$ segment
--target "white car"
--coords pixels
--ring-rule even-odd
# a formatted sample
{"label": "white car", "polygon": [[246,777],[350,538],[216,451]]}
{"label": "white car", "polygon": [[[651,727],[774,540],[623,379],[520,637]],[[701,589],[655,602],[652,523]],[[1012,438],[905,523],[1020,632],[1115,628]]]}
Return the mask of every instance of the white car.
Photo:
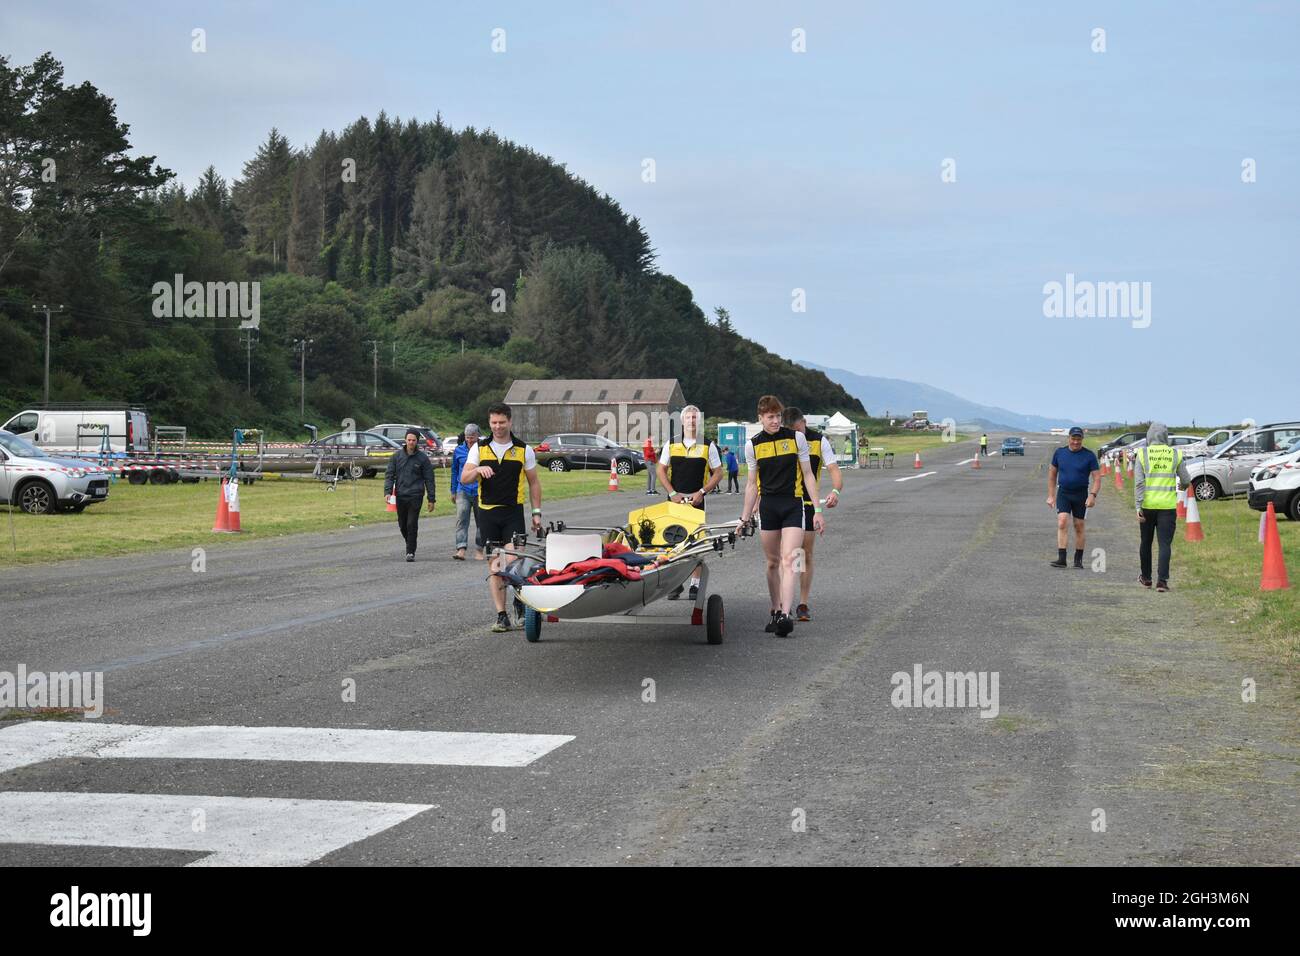
{"label": "white car", "polygon": [[1262,512],[1267,510],[1267,506],[1271,501],[1277,514],[1286,516],[1294,521],[1300,521],[1300,439],[1297,440],[1286,454],[1267,460],[1253,471],[1249,482],[1248,503],[1251,508]]}
{"label": "white car", "polygon": [[19,506],[26,513],[36,515],[53,513],[59,511],[82,512],[87,505],[107,499],[110,481],[109,474],[105,469],[82,460],[55,458],[31,443],[7,431],[0,430],[0,503]]}
{"label": "white car", "polygon": [[1217,430],[1206,436],[1197,440],[1182,449],[1186,458],[1213,455],[1222,445],[1241,434],[1241,429],[1224,429]]}

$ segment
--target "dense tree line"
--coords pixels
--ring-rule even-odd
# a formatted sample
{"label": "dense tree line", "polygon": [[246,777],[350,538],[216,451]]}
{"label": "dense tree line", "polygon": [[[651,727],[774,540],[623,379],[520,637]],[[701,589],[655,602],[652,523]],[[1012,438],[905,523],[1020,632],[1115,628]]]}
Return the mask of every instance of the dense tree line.
{"label": "dense tree line", "polygon": [[[646,231],[614,201],[549,159],[487,131],[391,118],[381,112],[297,150],[274,128],[232,183],[210,166],[190,190],[151,157],[130,157],[129,127],[118,120],[113,102],[89,84],[64,85],[61,65],[48,53],[29,66],[0,65],[0,415],[41,398],[43,321],[32,305],[63,304],[54,322],[51,400],[133,401],[148,404],[156,422],[185,424],[203,435],[253,423],[296,434],[300,359],[294,341],[311,339],[305,365],[308,412],[328,427],[334,420],[407,417],[436,411],[455,418],[477,415],[517,377],[678,377],[688,398],[717,415],[750,416],[755,396],[770,391],[810,409],[861,407],[823,374],[801,368],[737,334],[725,309],[706,317],[684,284],[657,270]],[[153,308],[153,284],[179,275],[196,282],[260,281],[261,330],[252,348],[232,317],[160,317]],[[377,357],[382,367],[379,398],[370,397]]]}

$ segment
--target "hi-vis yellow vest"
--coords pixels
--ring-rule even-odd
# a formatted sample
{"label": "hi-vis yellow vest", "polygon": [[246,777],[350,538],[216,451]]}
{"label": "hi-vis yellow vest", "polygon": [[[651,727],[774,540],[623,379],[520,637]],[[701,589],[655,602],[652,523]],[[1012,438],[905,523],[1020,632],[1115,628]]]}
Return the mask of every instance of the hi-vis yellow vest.
{"label": "hi-vis yellow vest", "polygon": [[1176,486],[1178,466],[1181,460],[1181,454],[1169,445],[1156,444],[1139,449],[1145,478],[1144,493],[1142,504],[1143,509],[1162,510],[1176,509],[1177,504],[1177,491]]}

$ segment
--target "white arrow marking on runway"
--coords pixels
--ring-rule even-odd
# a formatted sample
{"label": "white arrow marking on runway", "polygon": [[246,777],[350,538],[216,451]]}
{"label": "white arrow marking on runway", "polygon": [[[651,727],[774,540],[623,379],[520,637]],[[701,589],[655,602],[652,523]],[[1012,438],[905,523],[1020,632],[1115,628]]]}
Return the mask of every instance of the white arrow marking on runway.
{"label": "white arrow marking on runway", "polygon": [[0,731],[0,772],[53,759],[88,757],[290,761],[512,767],[525,766],[575,738],[571,735],[451,732],[281,727],[202,726],[186,727],[83,723],[70,724],[32,721]]}
{"label": "white arrow marking on runway", "polygon": [[926,472],[901,478],[895,479],[896,482],[900,482],[909,481],[917,478],[921,478],[937,474],[934,470],[929,472]]}
{"label": "white arrow marking on runway", "polygon": [[[0,843],[76,846],[104,846],[208,852],[208,856],[190,863],[194,866],[302,866],[333,851],[383,831],[429,809],[431,805],[368,802],[150,794],[42,792],[4,792],[0,794]],[[203,821],[196,833],[196,820]]]}

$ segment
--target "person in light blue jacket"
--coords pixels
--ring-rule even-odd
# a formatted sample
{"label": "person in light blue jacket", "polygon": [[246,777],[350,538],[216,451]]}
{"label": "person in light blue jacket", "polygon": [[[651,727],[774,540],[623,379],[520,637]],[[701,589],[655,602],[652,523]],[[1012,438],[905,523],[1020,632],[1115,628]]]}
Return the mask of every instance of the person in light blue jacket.
{"label": "person in light blue jacket", "polygon": [[466,484],[459,480],[471,447],[480,440],[480,429],[475,423],[468,423],[465,428],[452,455],[451,472],[451,495],[456,507],[456,550],[453,556],[456,560],[465,560],[468,541],[468,531],[471,512],[474,516],[476,545],[475,560],[484,560],[483,542],[477,514],[477,482]]}

